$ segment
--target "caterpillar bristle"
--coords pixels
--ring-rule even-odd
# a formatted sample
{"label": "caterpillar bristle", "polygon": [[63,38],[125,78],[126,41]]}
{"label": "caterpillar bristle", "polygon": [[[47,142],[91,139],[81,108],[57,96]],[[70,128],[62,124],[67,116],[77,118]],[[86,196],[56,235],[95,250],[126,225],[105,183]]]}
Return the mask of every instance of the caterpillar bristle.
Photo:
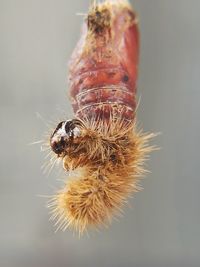
{"label": "caterpillar bristle", "polygon": [[[126,148],[121,147],[122,155],[119,154],[115,164],[109,163],[100,168],[91,160],[81,172],[80,177],[72,178],[66,184],[63,190],[59,191],[52,199],[49,205],[52,215],[52,219],[56,221],[56,225],[57,229],[65,230],[66,228],[71,227],[78,231],[81,234],[86,231],[90,227],[99,228],[100,226],[109,224],[112,220],[111,218],[121,212],[122,208],[126,202],[131,193],[139,191],[138,180],[147,172],[144,168],[144,163],[149,152],[151,152],[154,148],[148,145],[149,140],[155,136],[152,134],[143,134],[139,131],[136,130],[136,126],[134,126],[131,132],[125,137],[129,139],[129,144]],[[124,159],[126,163],[122,163]]]}

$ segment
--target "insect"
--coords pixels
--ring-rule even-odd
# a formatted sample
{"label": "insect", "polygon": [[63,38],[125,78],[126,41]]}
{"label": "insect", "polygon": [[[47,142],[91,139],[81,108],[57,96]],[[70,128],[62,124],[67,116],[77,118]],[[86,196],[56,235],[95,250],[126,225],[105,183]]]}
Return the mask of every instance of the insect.
{"label": "insect", "polygon": [[111,221],[112,217],[122,208],[128,197],[133,192],[138,191],[138,180],[145,172],[143,166],[146,156],[153,148],[147,144],[154,134],[144,134],[136,129],[136,93],[138,73],[139,49],[139,33],[137,16],[127,1],[120,1],[106,1],[91,6],[84,24],[80,40],[71,57],[69,82],[70,88],[70,97],[74,113],[73,119],[60,122],[50,137],[50,146],[52,150],[62,162],[65,171],[77,171],[78,176],[70,177],[66,183],[65,187],[61,190],[51,199],[50,204],[53,219],[57,220],[58,228],[65,230],[69,225],[81,233],[92,226],[98,227]]}

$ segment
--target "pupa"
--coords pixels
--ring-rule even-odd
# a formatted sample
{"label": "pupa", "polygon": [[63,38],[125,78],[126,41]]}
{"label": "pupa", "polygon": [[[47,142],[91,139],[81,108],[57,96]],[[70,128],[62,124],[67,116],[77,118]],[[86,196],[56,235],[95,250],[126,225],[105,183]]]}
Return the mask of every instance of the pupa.
{"label": "pupa", "polygon": [[131,193],[138,191],[138,180],[145,174],[144,163],[148,154],[154,148],[148,145],[149,141],[155,134],[146,134],[136,128],[136,94],[138,74],[139,50],[139,31],[137,15],[128,2],[124,0],[118,0],[92,4],[86,17],[82,30],[81,37],[71,57],[69,75],[69,94],[74,113],[74,118],[60,122],[51,134],[49,142],[51,149],[62,162],[65,172],[73,171],[77,174],[67,179],[64,187],[53,196],[49,203],[53,219],[58,227],[64,230],[68,227],[72,227],[81,233],[91,227],[97,227],[107,224],[123,207]]}

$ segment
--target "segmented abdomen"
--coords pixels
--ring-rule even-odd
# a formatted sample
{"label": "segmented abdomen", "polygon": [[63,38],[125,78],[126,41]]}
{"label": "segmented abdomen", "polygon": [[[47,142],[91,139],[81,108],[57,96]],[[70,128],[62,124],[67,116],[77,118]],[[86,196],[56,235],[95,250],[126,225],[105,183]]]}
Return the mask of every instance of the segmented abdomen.
{"label": "segmented abdomen", "polygon": [[111,116],[121,117],[126,120],[133,120],[135,114],[136,100],[137,72],[139,48],[139,37],[136,17],[129,5],[125,5],[119,9],[115,4],[112,8],[106,9],[104,4],[104,9],[98,8],[91,10],[87,19],[87,25],[84,26],[82,37],[72,57],[70,64],[70,93],[73,109],[77,117],[82,118],[86,117],[88,118],[95,117],[102,120],[107,119]]}

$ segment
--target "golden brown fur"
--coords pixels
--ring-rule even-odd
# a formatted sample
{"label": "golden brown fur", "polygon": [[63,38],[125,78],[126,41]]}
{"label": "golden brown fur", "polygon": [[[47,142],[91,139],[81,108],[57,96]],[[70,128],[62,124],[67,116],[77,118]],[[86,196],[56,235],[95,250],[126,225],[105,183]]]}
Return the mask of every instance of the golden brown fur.
{"label": "golden brown fur", "polygon": [[[69,169],[73,169],[78,168],[79,174],[79,178],[75,177],[66,182],[65,187],[55,195],[49,204],[53,214],[52,218],[57,220],[58,228],[64,229],[69,226],[73,227],[81,233],[89,227],[92,226],[98,227],[109,222],[114,214],[121,209],[128,196],[133,192],[138,190],[137,185],[138,180],[145,172],[143,165],[147,155],[153,148],[147,145],[148,141],[155,135],[151,134],[144,135],[140,132],[137,132],[135,124],[124,124],[123,121],[118,120],[107,123],[94,123],[84,122],[85,128],[85,135],[74,154],[69,155],[63,158],[63,165]],[[84,151],[82,155],[79,151]]]}

